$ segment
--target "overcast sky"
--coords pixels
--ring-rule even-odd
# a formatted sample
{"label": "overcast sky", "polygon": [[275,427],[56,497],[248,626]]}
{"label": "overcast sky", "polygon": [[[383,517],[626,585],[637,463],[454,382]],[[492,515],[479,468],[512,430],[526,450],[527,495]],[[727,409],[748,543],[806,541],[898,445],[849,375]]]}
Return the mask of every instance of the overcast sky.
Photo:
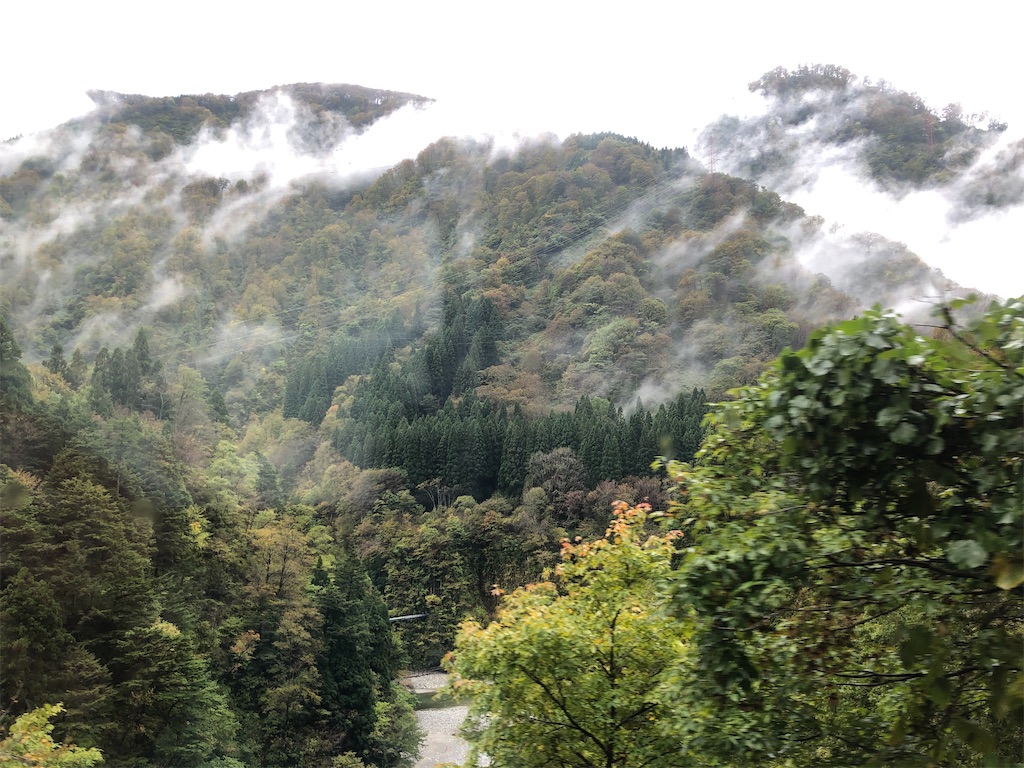
{"label": "overcast sky", "polygon": [[467,102],[507,123],[514,117],[526,128],[556,131],[609,130],[631,134],[660,145],[688,139],[687,131],[724,110],[733,112],[746,98],[745,84],[773,67],[835,62],[859,75],[885,79],[939,106],[958,100],[970,111],[987,110],[1008,120],[1020,116],[1020,30],[1011,3],[974,3],[949,14],[931,4],[907,2],[759,2],[703,3],[644,0],[616,3],[517,0],[513,2],[328,2],[303,0],[264,4],[218,0],[176,0],[170,3],[61,0],[48,3],[10,3],[4,10],[1,136],[42,129],[90,108],[84,91],[94,88],[152,95],[240,92],[294,82],[345,82]]}
{"label": "overcast sky", "polygon": [[[1010,123],[1014,135],[1024,135],[1024,101],[1019,95],[1021,40],[1013,2],[975,2],[949,13],[932,4],[873,0],[854,3],[770,2],[699,3],[644,0],[614,3],[519,0],[515,2],[334,2],[299,0],[269,4],[215,0],[178,0],[168,3],[57,0],[49,3],[9,3],[4,10],[4,38],[0,50],[0,138],[42,130],[90,109],[85,91],[92,88],[157,96],[190,93],[233,93],[295,82],[350,83],[435,97],[447,120],[465,134],[615,131],[660,146],[693,146],[695,132],[722,113],[745,115],[760,108],[760,98],[747,93],[746,84],[777,65],[792,68],[804,63],[833,63],[918,94],[936,108],[958,100],[968,113],[985,111]],[[1024,293],[1024,255],[1018,247],[1004,265],[1018,293]],[[926,259],[922,246],[907,243]]]}

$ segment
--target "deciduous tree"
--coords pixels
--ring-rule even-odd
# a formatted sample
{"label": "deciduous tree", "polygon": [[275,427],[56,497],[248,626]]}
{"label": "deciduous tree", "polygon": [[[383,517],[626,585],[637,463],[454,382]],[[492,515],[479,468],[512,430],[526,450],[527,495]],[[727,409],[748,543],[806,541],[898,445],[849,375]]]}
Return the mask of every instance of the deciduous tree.
{"label": "deciduous tree", "polygon": [[709,706],[705,723],[694,722],[693,739],[726,761],[745,764],[842,765],[1002,765],[1022,761],[1024,581],[1024,449],[1020,416],[1024,411],[1024,301],[992,307],[984,319],[962,328],[945,308],[933,333],[925,337],[890,313],[875,312],[817,333],[803,351],[784,353],[773,371],[718,412],[696,467],[674,466],[680,497],[676,510],[696,541],[671,579],[676,612],[682,622],[695,616],[700,662],[679,687],[691,704]]}
{"label": "deciduous tree", "polygon": [[52,736],[54,725],[48,721],[63,710],[62,704],[44,705],[21,716],[14,722],[7,737],[0,741],[0,768],[22,768],[26,766],[37,766],[51,768],[87,768],[103,761],[99,750],[94,748],[83,749],[72,744],[62,744],[55,741]]}
{"label": "deciduous tree", "polygon": [[668,576],[675,547],[675,534],[649,537],[645,531],[649,506],[630,507],[621,502],[605,537],[593,543],[563,544],[562,559],[554,580],[519,589],[503,601],[496,620],[485,628],[473,622],[464,624],[449,662],[455,690],[473,695],[467,735],[473,745],[472,764],[485,753],[493,766],[572,766],[577,767],[676,766],[687,761],[687,745],[672,732],[675,716],[665,697],[665,683],[687,663],[689,626],[661,613],[655,582]]}

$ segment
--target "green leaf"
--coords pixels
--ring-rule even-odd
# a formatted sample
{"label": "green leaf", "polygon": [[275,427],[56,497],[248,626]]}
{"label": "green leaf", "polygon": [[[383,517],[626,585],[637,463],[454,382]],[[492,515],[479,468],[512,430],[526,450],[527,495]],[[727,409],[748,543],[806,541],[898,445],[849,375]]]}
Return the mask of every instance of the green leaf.
{"label": "green leaf", "polygon": [[908,444],[913,441],[917,434],[917,428],[913,425],[907,422],[903,422],[893,431],[891,438],[894,443],[901,444]]}
{"label": "green leaf", "polygon": [[876,425],[883,428],[891,427],[899,423],[906,412],[905,408],[890,406],[880,410],[876,418]]}
{"label": "green leaf", "polygon": [[977,568],[985,564],[988,558],[988,551],[974,540],[958,540],[950,543],[946,552],[947,559],[955,565],[968,568]]}
{"label": "green leaf", "polygon": [[928,691],[933,701],[940,706],[945,706],[952,700],[952,686],[950,680],[945,677],[937,677],[931,681],[928,687]]}
{"label": "green leaf", "polygon": [[908,628],[904,641],[900,644],[899,651],[900,658],[905,668],[910,669],[914,667],[916,662],[925,656],[931,651],[933,640],[933,634],[925,627],[917,625]]}

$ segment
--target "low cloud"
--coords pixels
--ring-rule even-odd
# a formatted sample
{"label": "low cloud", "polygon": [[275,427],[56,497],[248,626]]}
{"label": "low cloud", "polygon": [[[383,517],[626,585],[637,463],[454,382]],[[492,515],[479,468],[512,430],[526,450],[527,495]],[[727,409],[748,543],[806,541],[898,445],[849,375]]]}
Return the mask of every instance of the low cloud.
{"label": "low cloud", "polygon": [[[1017,239],[1024,226],[1024,208],[1019,207],[994,211],[983,217],[951,222],[949,213],[956,209],[947,191],[935,188],[910,192],[898,200],[866,183],[844,163],[821,167],[813,184],[790,191],[789,199],[805,208],[808,214],[823,216],[826,229],[851,233],[868,232],[883,233],[890,239],[904,244],[928,264],[963,286],[999,295],[1021,288],[1007,282],[1006,246]],[[814,257],[817,270],[829,275],[829,265]]]}

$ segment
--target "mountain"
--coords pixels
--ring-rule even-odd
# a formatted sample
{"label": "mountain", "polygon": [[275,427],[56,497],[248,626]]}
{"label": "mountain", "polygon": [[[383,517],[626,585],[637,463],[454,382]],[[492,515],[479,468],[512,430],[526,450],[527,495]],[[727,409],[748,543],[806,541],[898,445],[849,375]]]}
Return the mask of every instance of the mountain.
{"label": "mountain", "polygon": [[[756,379],[784,348],[802,346],[816,327],[878,303],[924,318],[932,305],[966,292],[885,233],[847,232],[787,200],[804,152],[838,147],[894,197],[914,188],[969,190],[988,206],[1016,206],[1017,150],[998,147],[999,125],[981,129],[954,112],[935,116],[904,93],[854,82],[845,70],[829,67],[770,73],[757,82],[772,102],[769,117],[753,122],[726,119],[709,128],[716,167],[701,165],[690,152],[613,134],[534,137],[508,147],[486,138],[423,137],[426,97],[356,87],[302,84],[228,96],[149,97],[93,91],[96,111],[51,131],[0,144],[0,483],[4,499],[3,618],[18,655],[2,669],[12,717],[63,699],[69,712],[59,734],[103,748],[111,765],[326,765],[350,752],[378,765],[407,763],[415,742],[406,701],[391,680],[402,663],[437,664],[464,615],[487,616],[502,589],[533,581],[555,563],[562,538],[602,532],[612,500],[664,502],[665,486],[650,464],[659,455],[690,461],[701,443],[708,402]],[[423,624],[399,628],[404,650],[387,629],[388,614],[427,613]],[[30,672],[26,649],[54,637]]]}
{"label": "mountain", "polygon": [[814,185],[822,169],[843,164],[851,173],[896,199],[916,191],[932,189],[940,193],[949,205],[948,218],[953,225],[1019,206],[1024,199],[1024,141],[1002,141],[1007,124],[984,114],[968,114],[955,102],[937,111],[929,108],[917,94],[900,91],[884,81],[873,83],[835,65],[812,65],[791,71],[778,67],[749,84],[749,89],[764,96],[766,109],[763,115],[742,119],[726,116],[707,127],[700,142],[715,153],[723,170],[763,183],[784,194]]}
{"label": "mountain", "polygon": [[[410,94],[370,89],[353,85],[333,85],[300,83],[261,91],[245,92],[229,96],[211,94],[160,98],[106,91],[90,91],[89,95],[98,108],[90,119],[105,125],[137,126],[147,136],[159,142],[168,136],[178,144],[191,144],[203,128],[216,132],[248,121],[267,99],[286,96],[297,109],[303,110],[304,149],[329,150],[345,137],[344,124],[358,131],[407,104],[426,104],[430,99]],[[316,142],[317,136],[327,143]]]}
{"label": "mountain", "polygon": [[[237,439],[270,418],[300,419],[343,456],[363,468],[401,466],[412,485],[431,480],[478,498],[522,489],[525,455],[502,475],[502,445],[509,423],[488,420],[492,459],[468,475],[454,451],[425,462],[411,454],[403,429],[436,446],[451,408],[470,395],[496,419],[509,408],[541,421],[579,408],[580,397],[600,398],[627,418],[699,388],[714,401],[735,385],[751,383],[784,347],[800,347],[814,328],[877,303],[926,317],[929,305],[964,291],[906,248],[876,233],[836,230],[756,181],[709,170],[682,148],[658,149],[632,138],[609,134],[539,137],[505,149],[483,139],[441,138],[385,169],[371,149],[414,125],[426,98],[348,86],[295,85],[239,95],[158,98],[95,92],[96,112],[45,135],[4,146],[1,186],[5,233],[0,247],[1,301],[27,360],[52,360],[58,347],[95,374],[116,347],[127,351],[141,329],[170,382],[197,371]],[[867,108],[930,125],[912,98],[883,87],[855,85],[845,69],[827,67],[768,73],[755,84],[776,101],[767,123],[793,126],[843,124]],[[897,167],[917,167],[923,139],[911,130],[912,146],[873,123],[861,153],[885,150]],[[590,482],[600,479],[604,434],[585,451],[579,435],[534,440],[535,451],[567,445],[582,453]],[[116,374],[101,372],[114,403],[162,415],[153,381],[144,397],[120,395]],[[264,446],[287,488],[295,487],[304,460]],[[643,471],[663,447],[657,436],[610,478]],[[951,178],[965,163],[943,149],[928,157]],[[947,117],[978,147],[994,135]],[[812,141],[846,143],[845,135],[817,131]],[[905,184],[935,184],[935,173],[918,178],[904,171]]]}
{"label": "mountain", "polygon": [[[503,327],[500,380],[535,359],[546,384],[536,395],[553,404],[568,403],[584,391],[628,403],[638,394],[705,382],[725,360],[766,360],[827,318],[843,316],[871,303],[896,304],[911,296],[940,296],[948,283],[901,246],[871,233],[837,236],[760,184],[706,171],[683,150],[659,150],[621,136],[573,136],[563,142],[537,139],[507,153],[480,141],[441,139],[385,171],[360,165],[345,150],[384,132],[397,111],[423,108],[423,97],[344,86],[297,85],[233,96],[158,98],[93,92],[98,110],[47,135],[4,146],[0,195],[5,227],[2,249],[3,307],[18,327],[28,358],[41,359],[55,342],[91,356],[145,325],[172,362],[196,362],[213,376],[240,353],[248,377],[261,364],[341,336],[373,334],[382,301],[408,325],[417,317],[416,335],[436,326],[446,285],[486,297],[497,306]],[[790,111],[789,123],[813,121],[822,92],[852,105],[860,94],[846,94],[844,69],[819,75],[771,73],[758,82]],[[715,391],[750,378],[718,375]],[[794,328],[757,331],[782,315]],[[942,166],[951,174],[961,161],[952,157]],[[895,164],[916,168],[910,155]],[[971,136],[986,134],[958,123]]]}

